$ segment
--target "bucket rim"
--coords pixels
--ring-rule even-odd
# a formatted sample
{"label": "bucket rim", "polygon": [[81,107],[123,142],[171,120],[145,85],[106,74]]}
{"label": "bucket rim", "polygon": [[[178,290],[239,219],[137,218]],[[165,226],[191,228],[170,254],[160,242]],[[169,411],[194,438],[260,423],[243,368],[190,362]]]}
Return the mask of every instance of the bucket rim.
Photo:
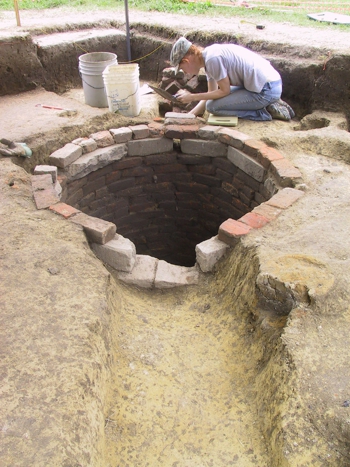
{"label": "bucket rim", "polygon": [[[106,63],[117,60],[117,55],[113,53],[109,52],[90,52],[92,53],[87,53],[79,56],[79,62],[86,64],[99,63]],[[98,56],[103,56],[101,57],[106,58],[103,60],[89,60],[88,58],[100,55]],[[115,63],[111,63],[112,66]],[[110,56],[110,58],[106,57]]]}

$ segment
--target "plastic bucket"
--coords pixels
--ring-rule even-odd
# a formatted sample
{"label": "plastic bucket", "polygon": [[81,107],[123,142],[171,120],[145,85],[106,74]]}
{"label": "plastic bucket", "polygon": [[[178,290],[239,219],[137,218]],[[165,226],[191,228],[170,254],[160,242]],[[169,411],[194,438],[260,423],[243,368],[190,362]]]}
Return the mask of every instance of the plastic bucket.
{"label": "plastic bucket", "polygon": [[141,108],[141,104],[139,78],[139,68],[138,64],[127,64],[125,65],[111,65],[106,68],[103,73],[103,78],[106,91],[109,110],[114,113],[117,112],[125,116],[134,117],[140,114]]}
{"label": "plastic bucket", "polygon": [[85,100],[85,104],[95,107],[103,108],[108,106],[108,102],[105,90],[103,78],[102,74],[106,67],[117,63],[117,54],[106,52],[94,52],[81,55],[79,58],[79,70],[82,80]]}

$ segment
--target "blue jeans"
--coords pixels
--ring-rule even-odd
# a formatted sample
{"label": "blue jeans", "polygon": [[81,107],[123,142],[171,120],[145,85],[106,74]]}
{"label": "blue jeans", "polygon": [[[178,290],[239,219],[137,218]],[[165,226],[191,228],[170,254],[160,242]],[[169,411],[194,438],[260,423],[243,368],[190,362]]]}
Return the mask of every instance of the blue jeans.
{"label": "blue jeans", "polygon": [[266,109],[267,106],[272,103],[277,101],[281,96],[282,90],[282,80],[271,82],[267,82],[259,93],[249,91],[242,87],[238,86],[231,86],[229,95],[219,99],[212,100],[208,100],[206,104],[207,111],[215,115],[224,116],[236,116],[243,119],[262,121],[269,121],[273,119]]}

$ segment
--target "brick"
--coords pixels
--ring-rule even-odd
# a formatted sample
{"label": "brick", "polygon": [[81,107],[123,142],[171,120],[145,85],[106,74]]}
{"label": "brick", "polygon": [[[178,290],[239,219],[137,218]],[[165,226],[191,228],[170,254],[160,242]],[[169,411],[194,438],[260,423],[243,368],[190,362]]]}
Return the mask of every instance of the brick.
{"label": "brick", "polygon": [[181,149],[184,154],[197,154],[197,155],[213,157],[227,156],[227,146],[217,141],[207,141],[190,139],[186,139],[181,141]]}
{"label": "brick", "polygon": [[244,142],[244,146],[243,151],[248,155],[254,158],[257,158],[260,152],[268,147],[267,146],[263,141],[253,139],[249,139]]}
{"label": "brick", "polygon": [[260,228],[267,224],[270,221],[267,218],[254,212],[249,212],[239,219],[239,221],[253,228]]}
{"label": "brick", "polygon": [[[218,138],[218,131],[219,133],[221,127],[210,125],[206,125],[198,129],[198,137],[205,140],[217,140]],[[224,142],[225,144],[225,141],[221,141]]]}
{"label": "brick", "polygon": [[209,189],[206,185],[200,184],[194,182],[190,183],[185,183],[177,182],[176,185],[177,190],[181,192],[192,193],[208,193]]}
{"label": "brick", "polygon": [[114,140],[112,135],[108,130],[104,130],[91,134],[89,137],[96,141],[97,145],[98,148],[102,148],[113,145],[114,144]]}
{"label": "brick", "polygon": [[153,175],[153,170],[151,167],[139,166],[138,167],[128,168],[130,169],[125,169],[121,171],[122,178],[137,177],[149,175]]}
{"label": "brick", "polygon": [[83,154],[91,152],[97,149],[97,144],[95,140],[91,138],[79,138],[71,142],[74,144],[81,146],[83,151]]}
{"label": "brick", "polygon": [[196,119],[196,117],[194,114],[186,113],[172,112],[168,112],[165,114],[165,118],[168,119],[176,119],[181,120],[185,119],[192,120]]}
{"label": "brick", "polygon": [[108,187],[109,191],[116,192],[130,188],[135,186],[135,179],[133,178],[129,178],[125,179],[122,179],[108,185]]}
{"label": "brick", "polygon": [[117,275],[118,279],[125,283],[134,285],[139,287],[146,288],[153,288],[154,284],[155,274],[157,266],[159,260],[155,258],[148,255],[136,255],[136,260],[132,271],[128,273],[124,272],[118,272]]}
{"label": "brick", "polygon": [[68,196],[65,200],[66,203],[69,204],[73,206],[79,203],[80,201],[83,197],[83,191],[84,190],[80,189],[79,190],[75,192]]}
{"label": "brick", "polygon": [[129,272],[133,269],[136,259],[136,251],[135,246],[130,240],[125,238],[120,235],[116,234],[113,239],[106,243],[102,245],[94,243],[92,244],[92,248],[98,258],[105,263],[112,267],[116,270],[120,271]]}
{"label": "brick", "polygon": [[164,130],[165,132],[164,124],[162,123],[156,122],[152,122],[148,124],[149,132],[150,136],[153,137],[160,137],[164,136]]}
{"label": "brick", "polygon": [[188,172],[193,174],[195,173],[217,176],[220,180],[221,178],[217,173],[215,167],[214,167],[210,164],[206,164],[204,165],[198,165],[200,166],[194,165],[189,165],[187,168]]}
{"label": "brick", "polygon": [[164,134],[166,138],[173,139],[178,139],[182,140],[187,139],[193,139],[197,137],[197,132],[199,128],[199,124],[184,125],[178,124],[174,124],[170,125],[167,125],[165,128]]}
{"label": "brick", "polygon": [[140,124],[140,125],[131,126],[129,127],[133,134],[133,139],[137,140],[147,138],[149,137],[149,130],[148,126],[144,124]]}
{"label": "brick", "polygon": [[169,139],[164,137],[165,138],[146,138],[142,140],[133,140],[128,142],[128,156],[145,156],[153,154],[158,154],[166,152],[169,152],[173,150],[173,141]]}
{"label": "brick", "polygon": [[217,136],[219,141],[226,144],[230,146],[232,146],[238,149],[243,149],[244,145],[244,142],[250,138],[249,136],[239,131],[228,128],[221,128],[218,132]]}
{"label": "brick", "polygon": [[215,172],[215,175],[221,180],[229,183],[232,182],[232,178],[233,180],[232,174],[228,173],[227,172],[220,169],[216,169],[216,171],[214,167],[213,168]]}
{"label": "brick", "polygon": [[284,188],[274,195],[270,200],[266,201],[267,205],[276,207],[282,209],[286,209],[299,199],[300,197],[304,195],[304,192],[296,189],[290,188]]}
{"label": "brick", "polygon": [[116,170],[106,175],[106,185],[110,185],[109,184],[119,180],[121,179],[122,171],[120,170]]}
{"label": "brick", "polygon": [[40,175],[33,175],[31,178],[31,182],[33,190],[34,191],[39,191],[52,188],[53,184],[52,178],[51,174],[42,174]]}
{"label": "brick", "polygon": [[245,224],[232,219],[228,219],[220,225],[218,235],[218,239],[223,242],[231,246],[236,245],[241,237],[249,233],[252,228]]}
{"label": "brick", "polygon": [[217,167],[226,172],[233,175],[234,174],[237,172],[237,169],[234,164],[225,157],[226,158],[220,157],[218,158],[216,158],[212,159],[212,163],[214,167]]}
{"label": "brick", "polygon": [[177,162],[177,158],[175,152],[170,152],[172,153],[162,154],[157,154],[146,156],[144,159],[145,164],[153,166],[156,165],[172,164]]}
{"label": "brick", "polygon": [[233,164],[244,172],[251,177],[259,182],[263,182],[266,172],[264,167],[251,157],[239,150],[235,148],[230,146],[228,149],[227,157]]}
{"label": "brick", "polygon": [[79,213],[69,219],[74,223],[82,226],[89,240],[94,243],[102,244],[102,245],[108,242],[114,238],[116,231],[116,227],[113,223],[94,217],[89,216],[83,213]]}
{"label": "brick", "polygon": [[194,175],[193,173],[193,179],[195,182],[200,183],[204,185],[216,187],[220,187],[221,185],[221,180],[218,178],[208,175],[203,174],[199,174],[195,173]]}
{"label": "brick", "polygon": [[69,205],[64,203],[57,203],[49,207],[49,209],[67,219],[72,216],[80,212],[80,211]]}
{"label": "brick", "polygon": [[222,184],[222,189],[233,196],[238,197],[238,191],[236,187],[232,184],[224,181]]}
{"label": "brick", "polygon": [[245,186],[247,186],[253,189],[254,191],[259,192],[260,187],[261,183],[257,181],[253,178],[241,170],[239,168],[233,179],[233,184],[238,187],[237,188],[241,189]]}
{"label": "brick", "polygon": [[284,159],[276,160],[271,162],[271,170],[275,175],[279,184],[283,187],[291,186],[298,180],[302,180],[302,175],[300,171],[287,159],[283,158]]}
{"label": "brick", "polygon": [[[193,125],[198,125],[199,123],[194,115],[190,114],[186,114],[171,112],[167,112],[164,124],[165,126],[178,125],[182,126]],[[181,115],[181,117],[168,117],[168,115]]]}
{"label": "brick", "polygon": [[231,193],[226,191],[222,188],[214,188],[216,187],[212,188],[210,192],[213,194],[215,198],[215,202],[217,202],[216,198],[217,198],[228,203],[231,203],[232,199],[232,195]]}
{"label": "brick", "polygon": [[155,287],[160,289],[197,284],[199,279],[199,273],[198,269],[194,267],[190,268],[181,266],[177,266],[170,264],[165,261],[159,260],[155,277]]}
{"label": "brick", "polygon": [[154,171],[158,176],[158,174],[169,173],[182,173],[186,172],[186,168],[183,164],[174,164],[158,165],[154,166]]}
{"label": "brick", "polygon": [[265,168],[269,168],[271,162],[279,160],[284,159],[283,155],[278,151],[274,148],[272,148],[268,146],[265,147],[260,149],[258,154],[257,157],[258,162],[260,162]]}
{"label": "brick", "polygon": [[200,267],[203,272],[208,272],[212,271],[216,264],[226,253],[229,246],[225,243],[220,241],[217,236],[215,236],[207,240],[196,245],[195,249],[196,253],[196,260]]}
{"label": "brick", "polygon": [[80,146],[70,143],[69,143],[64,146],[51,154],[49,158],[50,163],[60,168],[65,168],[78,159],[83,154],[83,150]]}
{"label": "brick", "polygon": [[116,144],[125,143],[131,140],[132,138],[132,131],[131,129],[126,127],[121,127],[123,128],[115,129],[111,129],[109,130]]}
{"label": "brick", "polygon": [[193,155],[183,154],[179,154],[178,157],[178,161],[183,164],[190,165],[197,165],[210,164],[212,159],[213,158],[207,157],[209,156]]}
{"label": "brick", "polygon": [[[34,191],[33,196],[34,194],[34,199],[36,206],[38,210],[43,209],[45,209],[59,202],[60,200],[59,196],[55,190],[53,186],[50,187],[42,190]],[[49,177],[51,178],[50,174]]]}
{"label": "brick", "polygon": [[97,190],[98,189],[105,186],[106,183],[105,178],[104,176],[103,176],[99,178],[91,182],[90,182],[82,188],[83,190],[83,195],[85,196],[87,194]]}
{"label": "brick", "polygon": [[126,154],[126,149],[127,149],[125,144],[118,144],[103,148],[99,148],[93,152],[85,154],[78,159],[71,163],[67,169],[67,173],[70,179],[74,179],[81,178],[110,164],[114,161],[122,159]]}
{"label": "brick", "polygon": [[52,183],[55,183],[57,180],[57,168],[56,166],[46,165],[37,165],[34,169],[34,175],[39,175],[50,174],[52,178]]}
{"label": "brick", "polygon": [[113,162],[111,169],[111,170],[116,171],[122,170],[127,168],[136,167],[143,164],[143,157],[127,157],[123,159],[115,162]]}

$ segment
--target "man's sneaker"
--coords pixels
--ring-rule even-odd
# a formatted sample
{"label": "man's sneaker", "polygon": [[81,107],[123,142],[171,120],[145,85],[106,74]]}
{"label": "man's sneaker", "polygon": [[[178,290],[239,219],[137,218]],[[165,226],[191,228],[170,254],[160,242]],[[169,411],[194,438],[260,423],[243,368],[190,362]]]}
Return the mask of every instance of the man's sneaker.
{"label": "man's sneaker", "polygon": [[267,110],[270,114],[273,119],[276,119],[284,121],[290,121],[292,117],[291,116],[287,107],[283,104],[278,101],[273,103],[266,107]]}
{"label": "man's sneaker", "polygon": [[287,103],[281,99],[279,99],[278,102],[279,103],[283,105],[287,108],[291,118],[294,118],[295,117],[295,113],[291,106]]}

